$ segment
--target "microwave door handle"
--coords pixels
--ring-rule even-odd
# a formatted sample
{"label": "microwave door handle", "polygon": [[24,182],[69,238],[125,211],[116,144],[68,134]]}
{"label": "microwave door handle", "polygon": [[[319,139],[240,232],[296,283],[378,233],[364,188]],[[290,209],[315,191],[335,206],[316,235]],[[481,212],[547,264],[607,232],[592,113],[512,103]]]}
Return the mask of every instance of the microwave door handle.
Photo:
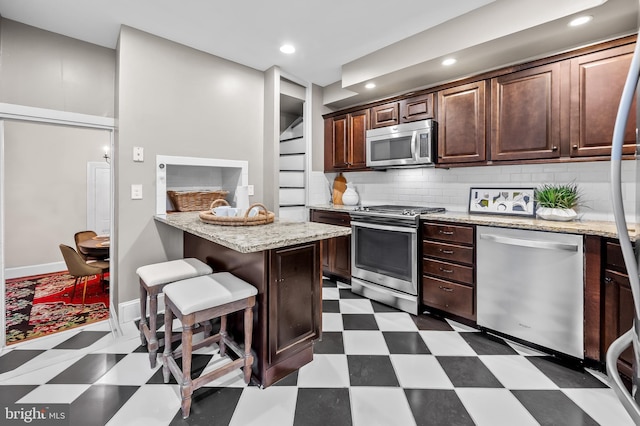
{"label": "microwave door handle", "polygon": [[418,152],[419,152],[417,148],[418,138],[418,131],[413,131],[412,133],[411,148],[411,155],[413,159],[418,160]]}

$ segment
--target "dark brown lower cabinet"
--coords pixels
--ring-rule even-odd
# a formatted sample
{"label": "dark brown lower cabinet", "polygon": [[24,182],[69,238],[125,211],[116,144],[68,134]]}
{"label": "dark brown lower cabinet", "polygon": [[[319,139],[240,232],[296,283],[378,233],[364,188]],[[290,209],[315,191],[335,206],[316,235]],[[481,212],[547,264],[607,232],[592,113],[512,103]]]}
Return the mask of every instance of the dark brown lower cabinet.
{"label": "dark brown lower cabinet", "polygon": [[[240,253],[234,250],[185,232],[184,237],[184,256],[197,258],[207,263],[216,271],[228,271],[258,288],[257,302],[254,308],[254,321],[252,349],[255,359],[253,367],[253,379],[264,387],[269,386],[313,360],[313,341],[320,337],[322,304],[321,293],[320,243],[317,241],[309,243],[251,253]],[[229,332],[242,336],[242,316],[229,318]]]}
{"label": "dark brown lower cabinet", "polygon": [[[351,236],[342,236],[321,241],[322,261],[322,266],[323,274],[328,277],[349,283],[351,280]],[[319,210],[313,209],[310,215],[311,221],[333,225],[350,227],[350,214],[343,212],[338,212]]]}

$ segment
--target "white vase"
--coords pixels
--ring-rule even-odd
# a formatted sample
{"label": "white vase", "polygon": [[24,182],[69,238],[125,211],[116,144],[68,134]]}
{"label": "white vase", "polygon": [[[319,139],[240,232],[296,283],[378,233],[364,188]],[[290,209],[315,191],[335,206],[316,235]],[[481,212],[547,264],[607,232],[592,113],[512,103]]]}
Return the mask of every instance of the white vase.
{"label": "white vase", "polygon": [[356,191],[351,185],[352,184],[347,183],[347,187],[345,191],[342,196],[342,201],[344,205],[352,206],[353,205],[357,205],[359,201],[359,197],[357,192]]}
{"label": "white vase", "polygon": [[558,221],[571,221],[577,219],[577,213],[572,209],[552,208],[542,207],[538,207],[536,210],[537,217],[547,220]]}

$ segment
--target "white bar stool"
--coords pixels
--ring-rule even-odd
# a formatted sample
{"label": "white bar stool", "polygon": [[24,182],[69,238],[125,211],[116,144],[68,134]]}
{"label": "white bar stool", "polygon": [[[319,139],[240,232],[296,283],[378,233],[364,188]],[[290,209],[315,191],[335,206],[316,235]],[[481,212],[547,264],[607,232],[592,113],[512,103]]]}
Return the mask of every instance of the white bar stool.
{"label": "white bar stool", "polygon": [[[180,385],[182,398],[181,405],[183,418],[188,418],[190,411],[192,393],[197,389],[237,368],[243,367],[245,383],[249,383],[254,359],[251,350],[253,323],[253,312],[257,291],[255,287],[227,272],[213,274],[187,279],[167,285],[163,289],[166,309],[165,314],[165,339],[170,342],[173,317],[178,318],[182,324],[182,346],[173,352],[170,344],[165,345],[163,356],[163,381],[168,384],[171,373]],[[225,356],[226,348],[231,349],[238,358],[196,378],[191,379],[191,365],[192,351],[211,344],[218,342],[221,356]],[[244,352],[226,333],[227,315],[244,309]],[[220,332],[212,336],[207,336],[201,341],[194,345],[192,340],[193,336],[193,328],[196,323],[207,321],[220,317]],[[182,370],[177,364],[175,359],[182,356]]]}
{"label": "white bar stool", "polygon": [[[167,284],[181,280],[211,274],[213,269],[200,260],[193,258],[186,258],[141,266],[136,270],[140,283],[140,310],[141,316],[139,328],[142,345],[146,345],[149,353],[151,368],[155,368],[158,350],[167,340],[157,340],[157,296]],[[147,324],[147,296],[149,300],[149,324]]]}

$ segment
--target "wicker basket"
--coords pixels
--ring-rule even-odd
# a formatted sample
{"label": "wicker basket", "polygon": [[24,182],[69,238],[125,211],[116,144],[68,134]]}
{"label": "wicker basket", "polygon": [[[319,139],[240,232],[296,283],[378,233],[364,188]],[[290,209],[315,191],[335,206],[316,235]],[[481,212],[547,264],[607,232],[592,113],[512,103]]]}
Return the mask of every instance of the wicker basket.
{"label": "wicker basket", "polygon": [[220,190],[214,191],[167,191],[170,200],[176,210],[181,212],[200,211],[209,208],[212,202],[219,199],[224,199],[229,193],[228,191]]}
{"label": "wicker basket", "polygon": [[[216,225],[231,226],[241,226],[262,225],[274,222],[275,216],[273,212],[268,211],[264,205],[259,203],[253,203],[246,211],[244,216],[239,217],[217,216],[210,210],[200,212],[199,217],[202,222]],[[210,208],[212,209],[218,206],[229,205],[225,200],[217,200],[212,202]],[[258,214],[252,217],[247,216],[253,207],[259,208]]]}

